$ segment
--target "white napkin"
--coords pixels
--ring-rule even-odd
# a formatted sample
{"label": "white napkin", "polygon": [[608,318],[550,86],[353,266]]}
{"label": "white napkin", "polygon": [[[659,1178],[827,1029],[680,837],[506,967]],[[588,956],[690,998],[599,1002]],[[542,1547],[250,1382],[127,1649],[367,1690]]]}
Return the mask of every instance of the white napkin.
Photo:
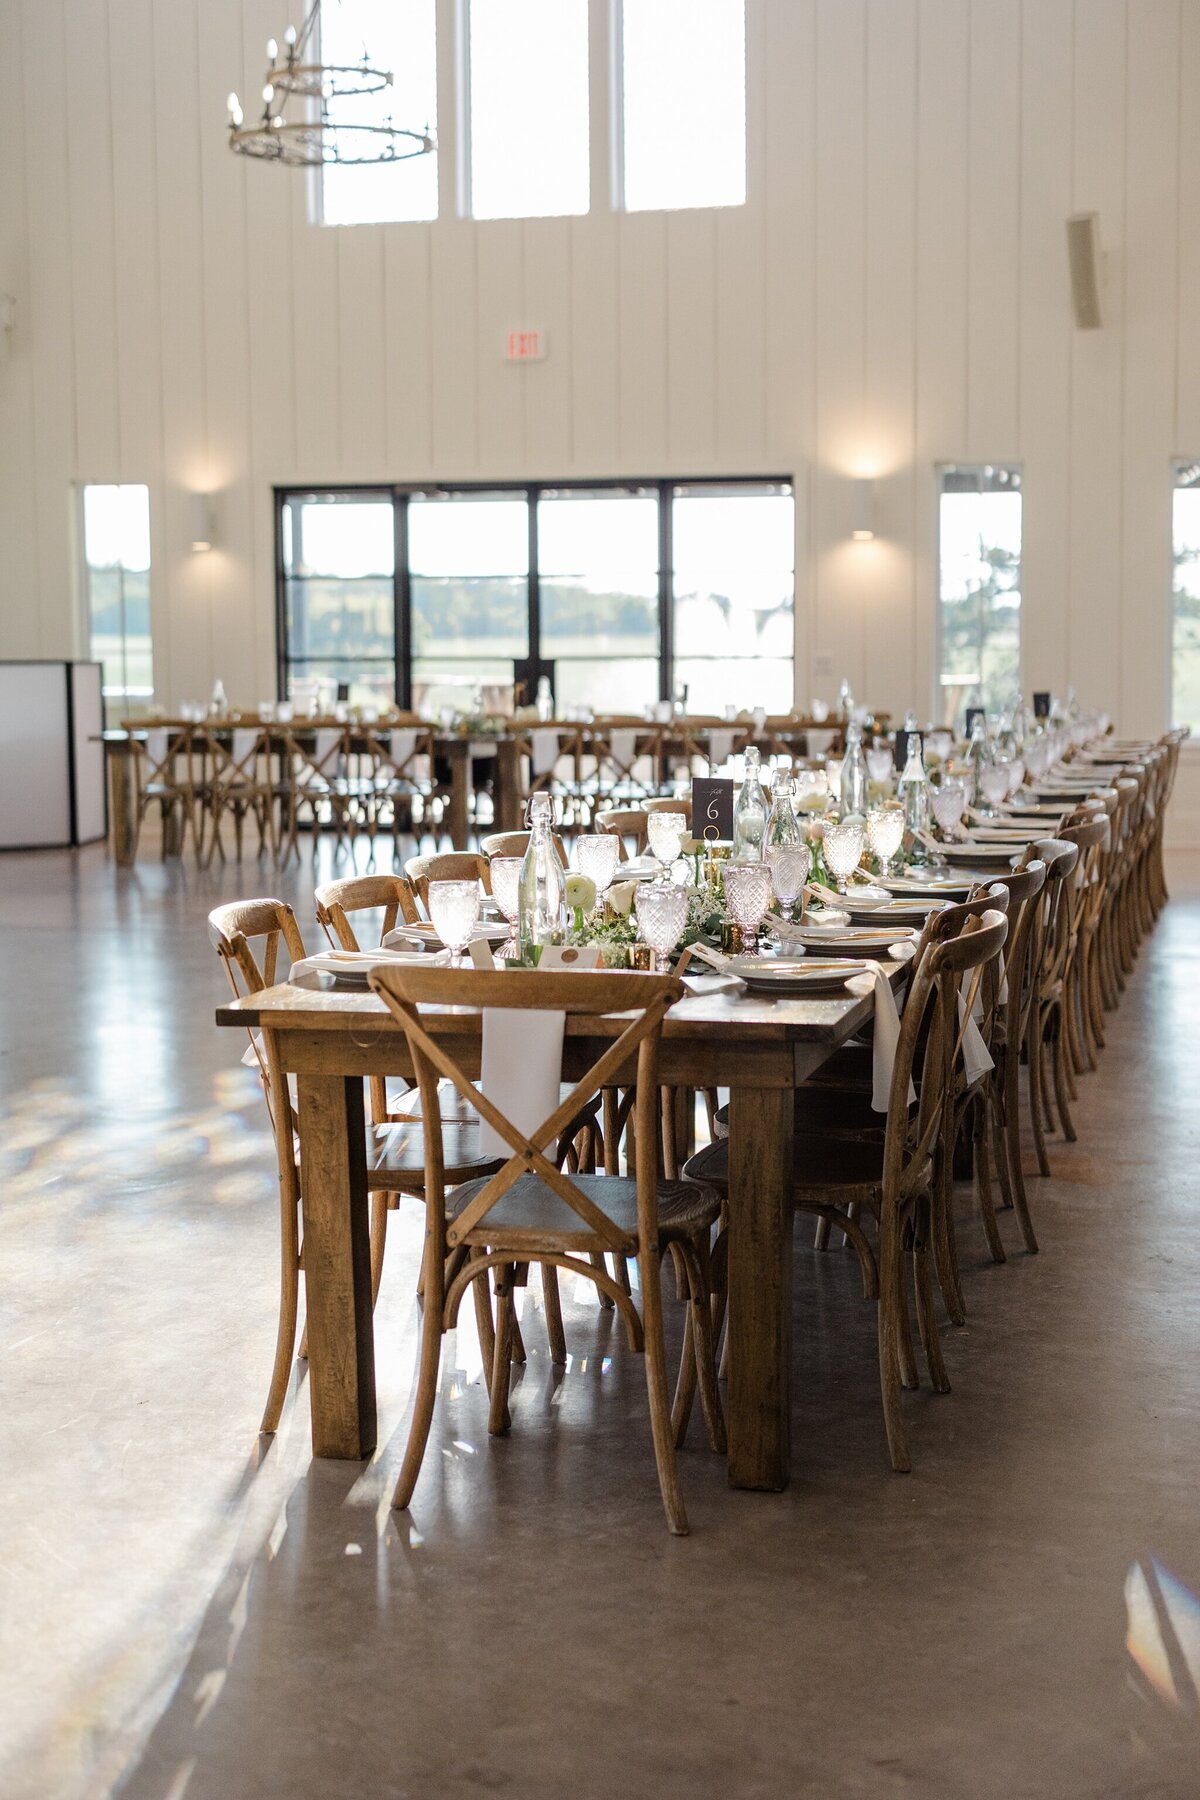
{"label": "white napkin", "polygon": [[764,733],[767,719],[767,712],[765,708],[759,707],[755,707],[752,714],[755,731],[760,736]]}
{"label": "white napkin", "polygon": [[536,778],[551,773],[559,757],[560,735],[555,729],[534,729],[531,734],[531,758],[533,774]]}
{"label": "white napkin", "polygon": [[330,772],[324,767],[342,741],[342,730],[325,727],[317,730],[315,736],[315,745],[312,761],[323,775]]}
{"label": "white napkin", "polygon": [[982,1004],[978,994],[972,1009],[972,1016],[967,1017],[964,997],[960,989],[958,997],[958,1014],[962,1037],[961,1053],[968,1085],[974,1085],[986,1072],[994,1067],[994,1063],[975,1021],[976,1008],[982,1012]]}
{"label": "white napkin", "polygon": [[161,729],[154,729],[147,734],[145,746],[147,758],[152,770],[156,771],[161,768],[167,756],[169,736],[168,731]]}
{"label": "white napkin", "polygon": [[388,946],[372,950],[330,949],[296,961],[292,966],[289,981],[297,974],[312,971],[331,973],[363,973],[380,966],[399,964],[413,964],[425,967],[445,966],[450,961],[450,953],[444,950],[436,953],[394,950]]}
{"label": "white napkin", "polygon": [[413,754],[417,740],[417,733],[415,729],[399,728],[389,732],[389,750],[392,761],[399,768],[403,768]]}
{"label": "white napkin", "polygon": [[631,767],[636,753],[637,733],[634,729],[619,728],[612,731],[610,735],[610,753],[613,761],[618,767],[620,773],[624,775]]}
{"label": "white napkin", "polygon": [[[483,1014],[480,1090],[490,1102],[527,1136],[556,1110],[560,1102],[562,1051],[565,1022],[564,1013],[485,1008]],[[510,1158],[513,1149],[485,1120],[481,1119],[481,1152],[486,1156]],[[552,1161],[555,1146],[547,1145],[543,1153]]]}
{"label": "white napkin", "polygon": [[821,723],[829,717],[829,704],[815,698],[811,701],[810,710],[812,718]]}
{"label": "white napkin", "polygon": [[721,729],[711,729],[708,735],[709,743],[709,759],[711,767],[720,767],[730,758],[735,738],[735,732]]}
{"label": "white napkin", "polygon": [[[850,991],[863,996],[874,990],[875,1004],[873,1043],[873,1073],[872,1109],[884,1113],[888,1111],[893,1072],[900,1031],[899,1013],[890,981],[879,963],[870,961],[865,972],[852,978],[845,984]],[[910,1080],[907,1104],[912,1105],[916,1099],[915,1089]],[[912,946],[894,946],[907,953],[907,959],[913,956]]]}

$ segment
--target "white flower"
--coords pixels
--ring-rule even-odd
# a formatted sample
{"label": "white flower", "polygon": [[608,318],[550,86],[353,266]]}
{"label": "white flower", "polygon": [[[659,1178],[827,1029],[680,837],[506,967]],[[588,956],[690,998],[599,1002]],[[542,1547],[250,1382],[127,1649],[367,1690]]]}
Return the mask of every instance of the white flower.
{"label": "white flower", "polygon": [[580,873],[571,873],[566,876],[565,887],[565,896],[568,907],[585,912],[591,911],[595,907],[597,896],[596,885],[592,879]]}
{"label": "white flower", "polygon": [[615,914],[625,916],[629,914],[633,902],[637,884],[631,880],[610,886],[606,893],[606,902]]}

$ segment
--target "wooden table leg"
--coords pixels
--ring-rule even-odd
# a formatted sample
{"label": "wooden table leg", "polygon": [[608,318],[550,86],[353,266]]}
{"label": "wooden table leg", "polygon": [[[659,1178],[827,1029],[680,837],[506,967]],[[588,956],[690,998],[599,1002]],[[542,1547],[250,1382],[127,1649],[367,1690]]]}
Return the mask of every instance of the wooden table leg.
{"label": "wooden table leg", "polygon": [[454,849],[460,851],[467,850],[470,825],[469,803],[471,778],[471,765],[469,743],[464,739],[440,743],[439,749],[449,762],[451,771],[451,787],[447,817],[448,827]]}
{"label": "wooden table leg", "polygon": [[135,750],[129,745],[110,742],[106,745],[110,800],[110,837],[114,860],[118,866],[126,867],[134,865],[136,837]]}
{"label": "wooden table leg", "polygon": [[520,797],[519,759],[517,741],[509,736],[498,740],[497,749],[494,801],[494,830],[507,832],[522,829]]}
{"label": "wooden table leg", "polygon": [[359,1460],[370,1455],[376,1445],[376,1409],[367,1188],[362,1078],[302,1073],[299,1077],[299,1105],[304,1264],[313,1453],[317,1456]]}
{"label": "wooden table leg", "polygon": [[730,1097],[729,1144],[729,1384],[728,1459],[730,1483],[736,1487],[779,1491],[787,1485],[790,1473],[790,1369],[792,1290],[793,1094],[791,1088],[765,1089],[733,1087]]}

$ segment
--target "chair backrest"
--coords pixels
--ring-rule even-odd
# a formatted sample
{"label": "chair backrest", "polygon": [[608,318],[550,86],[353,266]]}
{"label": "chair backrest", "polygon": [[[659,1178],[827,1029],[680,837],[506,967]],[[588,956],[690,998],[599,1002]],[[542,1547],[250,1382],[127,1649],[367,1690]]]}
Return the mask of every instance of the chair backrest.
{"label": "chair backrest", "polygon": [[[481,850],[489,857],[523,857],[532,834],[527,830],[488,834],[480,840]],[[565,842],[557,831],[553,836],[554,845],[565,868],[568,862]]]}
{"label": "chair backrest", "polygon": [[1037,976],[1040,991],[1046,992],[1065,975],[1070,958],[1073,934],[1073,876],[1081,854],[1078,845],[1059,838],[1037,840],[1034,849],[1046,866],[1046,879],[1042,894],[1039,924],[1039,964]]}
{"label": "chair backrest", "polygon": [[631,837],[635,840],[635,854],[640,856],[646,849],[648,832],[646,808],[633,809],[602,809],[595,812],[594,821],[598,831],[610,833],[618,837],[621,845],[621,861],[627,860],[625,839]]}
{"label": "chair backrest", "polygon": [[[286,902],[273,898],[258,898],[219,906],[208,915],[208,935],[225,968],[235,996],[260,992],[276,983],[280,946],[286,950],[291,964],[307,954],[292,908]],[[279,1153],[281,1178],[284,1174],[284,1163],[292,1164],[293,1116],[287,1081],[282,1075],[274,1032],[255,1033],[251,1028],[248,1033],[257,1060]],[[251,946],[262,940],[261,961]]]}
{"label": "chair backrest", "polygon": [[1009,892],[1009,933],[1004,956],[1004,972],[1007,985],[1007,1001],[1000,1003],[1008,1044],[1019,1047],[1023,1039],[1025,1024],[1034,994],[1041,894],[1044,890],[1047,872],[1045,863],[1036,858],[1026,862],[1022,868],[1002,878]]}
{"label": "chair backrest", "polygon": [[353,951],[361,947],[348,915],[370,911],[384,912],[378,942],[402,920],[408,924],[416,924],[420,917],[412,884],[404,877],[388,874],[382,874],[336,880],[319,886],[314,893],[316,917],[331,945]]}
{"label": "chair backrest", "polygon": [[[925,1162],[942,1136],[957,1090],[955,1067],[975,994],[980,988],[984,971],[998,959],[1007,938],[1008,920],[1002,912],[991,908],[980,914],[968,913],[958,916],[956,931],[933,942],[915,964],[895,1055],[885,1134],[883,1207],[897,1207],[915,1190]],[[918,1103],[914,1114],[909,1098],[918,1051],[921,1059]],[[962,1020],[957,1001],[966,976]]]}
{"label": "chair backrest", "polygon": [[[546,1150],[595,1095],[612,1083],[637,1049],[635,1150],[639,1239],[644,1246],[657,1247],[658,1051],[664,1013],[686,992],[682,982],[671,976],[519,970],[501,972],[385,965],[371,971],[368,982],[404,1027],[421,1097],[421,1112],[427,1122],[440,1116],[437,1087],[439,1077],[446,1077],[476,1112],[511,1146],[513,1154],[450,1224],[445,1218],[445,1189],[440,1134],[426,1129],[425,1195],[428,1219],[452,1248],[481,1223],[499,1199],[526,1173],[536,1174],[579,1217],[582,1227],[597,1234],[616,1251],[627,1244],[620,1229],[547,1157]],[[548,1118],[529,1135],[513,1124],[478,1088],[455,1057],[458,1039],[440,1040],[430,1030],[429,1012],[418,1014],[418,1006],[562,1012],[569,1017],[622,1014],[623,1029]]]}
{"label": "chair backrest", "polygon": [[428,889],[430,881],[445,880],[477,880],[482,883],[485,893],[491,894],[490,864],[487,856],[478,852],[461,852],[456,851],[411,858],[405,863],[405,874],[423,908],[428,914]]}
{"label": "chair backrest", "polygon": [[685,819],[690,834],[692,820],[692,801],[690,796],[679,798],[672,796],[660,796],[648,799],[644,803],[644,810],[648,813],[661,812],[682,813]]}

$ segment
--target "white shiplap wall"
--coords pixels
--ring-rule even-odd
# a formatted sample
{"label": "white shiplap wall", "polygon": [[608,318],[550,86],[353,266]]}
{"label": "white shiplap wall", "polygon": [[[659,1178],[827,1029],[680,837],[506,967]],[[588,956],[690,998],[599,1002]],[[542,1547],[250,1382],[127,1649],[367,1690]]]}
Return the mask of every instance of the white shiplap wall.
{"label": "white shiplap wall", "polygon": [[[857,690],[895,709],[932,693],[935,554],[934,464],[941,459],[1019,459],[1025,466],[1025,682],[1081,691],[1134,731],[1160,729],[1169,697],[1170,458],[1200,453],[1200,0],[748,0],[749,205],[729,212],[480,223],[454,219],[453,81],[442,92],[441,219],[437,224],[326,230],[309,225],[304,177],[235,160],[224,147],[224,93],[257,88],[265,39],[286,21],[279,0],[6,0],[0,8],[0,289],[17,295],[17,325],[0,368],[0,655],[65,655],[79,642],[71,486],[82,480],[148,481],[152,498],[156,659],[162,700],[202,695],[216,673],[247,700],[269,693],[273,682],[272,483],[771,472],[795,474],[797,497],[797,686],[802,699],[849,674]],[[1105,329],[1081,335],[1071,325],[1063,226],[1068,212],[1097,208],[1108,255]],[[879,477],[877,541],[849,543],[850,475]],[[548,327],[549,360],[522,369],[501,362],[502,333],[525,321]],[[190,555],[187,494],[215,490],[220,548]],[[604,191],[606,98],[593,93],[594,188]],[[593,0],[594,63],[606,55],[607,0]],[[1176,817],[1200,841],[1200,782]],[[814,678],[814,658],[830,657],[833,677]],[[447,31],[456,0],[438,0]]]}

